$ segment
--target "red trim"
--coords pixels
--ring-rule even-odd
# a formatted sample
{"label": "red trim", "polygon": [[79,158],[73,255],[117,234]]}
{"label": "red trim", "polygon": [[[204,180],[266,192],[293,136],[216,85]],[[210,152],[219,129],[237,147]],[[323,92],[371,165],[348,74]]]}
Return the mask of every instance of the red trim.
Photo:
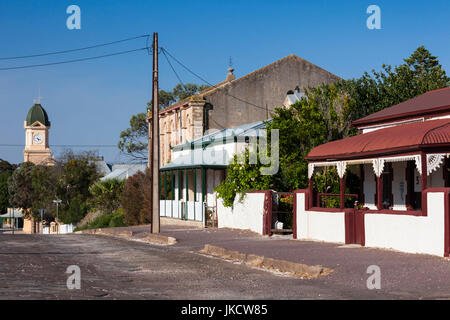
{"label": "red trim", "polygon": [[365,227],[364,218],[365,212],[363,211],[351,209],[345,209],[345,244],[359,244],[363,247],[365,244]]}
{"label": "red trim", "polygon": [[[344,178],[340,178],[340,208],[343,209],[345,208],[345,180]],[[320,205],[319,203],[318,205]]]}
{"label": "red trim", "polygon": [[426,194],[427,184],[427,158],[425,153],[421,151],[421,166],[422,170],[421,179],[421,198],[422,206],[421,204],[422,214],[427,217],[427,198]]}
{"label": "red trim", "polygon": [[360,119],[352,122],[351,127],[357,127],[358,129],[365,126],[369,126],[380,125],[384,124],[388,125],[391,123],[400,121],[405,120],[411,120],[423,117],[430,118],[430,115],[434,115],[438,114],[443,116],[448,114],[450,112],[445,112],[445,110],[450,108],[450,105],[447,105],[421,112],[416,111],[403,113],[393,116],[386,116],[366,121],[360,121],[364,119]]}
{"label": "red trim", "polygon": [[264,203],[263,226],[263,235],[271,235],[272,209],[272,191],[268,190],[264,191],[260,191],[252,192],[253,193],[263,193],[265,194]]}
{"label": "red trim", "polygon": [[313,185],[313,177],[315,176],[312,176],[308,183],[308,207],[313,207],[314,205],[313,198],[314,194]]}
{"label": "red trim", "polygon": [[359,203],[360,205],[364,205],[365,203],[364,186],[365,177],[365,173],[364,164],[360,164],[360,188]]}
{"label": "red trim", "polygon": [[376,151],[357,152],[337,155],[315,156],[308,156],[304,158],[310,162],[338,161],[339,160],[352,160],[369,159],[373,157],[387,157],[392,156],[392,157],[415,154],[419,151],[424,150],[429,150],[430,153],[434,151],[439,148],[447,150],[450,145],[450,143],[436,143],[432,144],[420,144],[401,147],[397,147],[375,150]]}
{"label": "red trim", "polygon": [[316,207],[312,207],[307,210],[309,211],[328,212],[342,213],[347,209],[335,208],[328,208]]}

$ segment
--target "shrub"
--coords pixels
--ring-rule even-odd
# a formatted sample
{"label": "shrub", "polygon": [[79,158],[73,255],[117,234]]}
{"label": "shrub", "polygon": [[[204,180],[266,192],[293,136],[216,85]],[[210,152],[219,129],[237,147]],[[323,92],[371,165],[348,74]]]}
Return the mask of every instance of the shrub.
{"label": "shrub", "polygon": [[140,171],[126,180],[121,197],[121,207],[123,208],[124,218],[125,225],[133,225],[151,223],[151,210],[150,206],[151,188],[151,182],[150,171],[148,168],[145,173]]}
{"label": "shrub", "polygon": [[113,213],[111,218],[110,220],[109,227],[122,227],[126,226],[124,218],[124,214],[122,209],[118,209],[117,211]]}
{"label": "shrub", "polygon": [[116,211],[120,206],[120,198],[123,188],[124,182],[117,179],[109,179],[105,180],[96,182],[89,187],[89,190],[92,197],[90,203],[92,209],[101,211],[105,213],[110,213]]}

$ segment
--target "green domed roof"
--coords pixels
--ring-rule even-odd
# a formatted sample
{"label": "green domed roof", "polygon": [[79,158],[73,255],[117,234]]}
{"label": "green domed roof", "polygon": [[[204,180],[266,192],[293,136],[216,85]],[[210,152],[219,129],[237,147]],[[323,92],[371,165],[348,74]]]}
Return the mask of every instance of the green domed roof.
{"label": "green domed roof", "polygon": [[29,111],[26,120],[27,126],[30,126],[37,121],[41,123],[46,126],[50,126],[50,122],[48,118],[48,116],[44,108],[39,104],[34,104],[32,108]]}

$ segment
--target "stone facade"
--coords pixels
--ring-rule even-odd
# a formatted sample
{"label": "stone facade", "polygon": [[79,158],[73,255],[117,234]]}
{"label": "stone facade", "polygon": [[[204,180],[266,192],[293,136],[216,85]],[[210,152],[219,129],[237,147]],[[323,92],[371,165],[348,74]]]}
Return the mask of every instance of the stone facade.
{"label": "stone facade", "polygon": [[269,119],[274,108],[283,106],[287,92],[297,87],[303,90],[309,87],[315,87],[323,83],[333,83],[341,78],[309,62],[294,55],[293,54],[238,79],[232,73],[234,69],[229,69],[226,80],[195,95],[179,102],[165,109],[160,112],[160,155],[161,167],[172,160],[171,147],[199,138],[204,135],[207,130],[220,130],[226,128],[231,128],[248,123]]}

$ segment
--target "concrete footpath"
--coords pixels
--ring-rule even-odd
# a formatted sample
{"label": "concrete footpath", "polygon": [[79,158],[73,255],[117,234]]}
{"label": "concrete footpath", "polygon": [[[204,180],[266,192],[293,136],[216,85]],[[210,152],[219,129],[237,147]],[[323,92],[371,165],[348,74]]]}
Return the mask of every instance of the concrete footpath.
{"label": "concrete footpath", "polygon": [[[161,235],[174,238],[178,241],[170,246],[170,250],[180,250],[198,253],[208,245],[215,246],[247,255],[253,255],[293,262],[310,266],[322,266],[333,271],[322,277],[308,281],[319,281],[331,286],[336,285],[350,291],[357,289],[367,289],[367,281],[371,274],[367,272],[369,267],[374,265],[379,267],[381,272],[381,289],[377,290],[381,296],[387,294],[407,298],[423,298],[450,299],[450,259],[430,255],[408,254],[387,250],[361,247],[356,245],[347,245],[308,241],[293,240],[291,236],[278,236],[266,237],[247,231],[224,229],[204,229],[191,227],[164,225],[161,228]],[[147,238],[150,229],[149,225],[126,228],[133,231],[132,239]]]}

